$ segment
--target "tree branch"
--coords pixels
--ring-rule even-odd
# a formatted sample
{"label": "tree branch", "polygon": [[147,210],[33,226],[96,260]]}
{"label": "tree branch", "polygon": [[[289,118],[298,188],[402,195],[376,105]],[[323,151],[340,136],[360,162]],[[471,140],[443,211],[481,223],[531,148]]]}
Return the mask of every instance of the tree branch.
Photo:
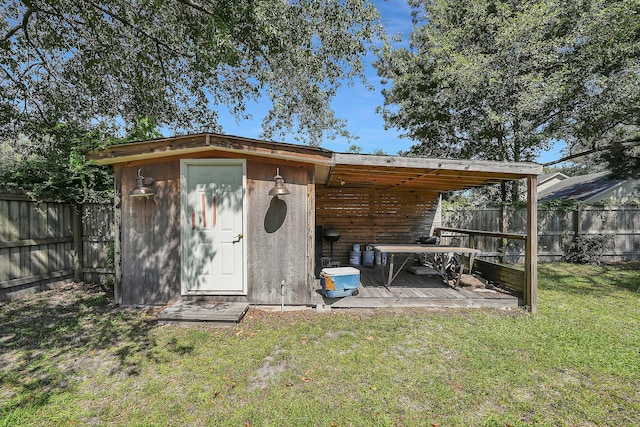
{"label": "tree branch", "polygon": [[189,0],[176,0],[180,3],[187,6],[199,11],[205,14],[215,18],[219,18],[217,16],[203,7],[203,6]]}
{"label": "tree branch", "polygon": [[[548,162],[543,164],[543,166],[550,166],[570,160],[580,157],[604,151],[611,148],[612,144],[610,144],[605,146],[596,148],[567,156],[554,161]],[[625,148],[629,148],[640,145],[640,136],[625,140],[621,142],[625,147]]]}
{"label": "tree branch", "polygon": [[196,55],[183,52],[177,51],[167,44],[158,38],[153,36],[130,22],[125,18],[118,15],[99,5],[92,1],[87,2],[96,9],[105,14],[111,17],[126,26],[141,34],[143,36],[151,40],[168,51],[173,53],[178,56],[182,56],[192,58]]}
{"label": "tree branch", "polygon": [[12,37],[21,29],[26,33],[26,28],[29,20],[31,16],[35,10],[30,6],[28,6],[26,11],[20,24],[11,29],[7,34],[3,37],[2,42],[3,43],[7,41]]}

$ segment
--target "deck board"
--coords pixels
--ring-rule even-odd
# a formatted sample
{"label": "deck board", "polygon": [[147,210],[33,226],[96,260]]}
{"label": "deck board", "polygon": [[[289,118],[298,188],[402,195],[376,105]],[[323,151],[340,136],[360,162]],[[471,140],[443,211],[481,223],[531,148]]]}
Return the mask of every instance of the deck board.
{"label": "deck board", "polygon": [[158,314],[158,321],[161,323],[203,322],[210,324],[231,326],[239,322],[249,308],[249,304],[243,303],[220,303],[222,302],[211,303],[180,301],[173,304]]}

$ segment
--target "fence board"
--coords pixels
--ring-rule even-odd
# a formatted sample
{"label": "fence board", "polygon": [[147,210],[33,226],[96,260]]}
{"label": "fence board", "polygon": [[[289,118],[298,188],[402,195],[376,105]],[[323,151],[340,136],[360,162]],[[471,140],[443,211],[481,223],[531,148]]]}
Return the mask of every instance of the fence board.
{"label": "fence board", "polygon": [[19,209],[20,211],[19,203],[21,202],[14,201],[10,201],[9,206],[8,219],[9,217],[7,240],[19,240],[19,231],[20,222]]}
{"label": "fence board", "polygon": [[[640,208],[630,206],[610,207],[588,206],[580,206],[570,210],[562,209],[553,210],[541,208],[538,212],[538,260],[545,262],[562,260],[568,247],[576,237],[607,236],[610,246],[601,254],[604,262],[615,262],[640,258]],[[499,208],[488,208],[486,209],[457,211],[453,210],[443,211],[443,227],[472,229],[499,232],[501,212]],[[522,262],[524,255],[524,247],[520,242],[509,240],[505,246],[500,239],[492,239],[479,236],[476,239],[475,247],[483,251],[483,258],[496,260],[500,259],[504,262]],[[521,233],[525,230],[526,220],[526,211],[510,208],[506,210],[507,233]],[[443,243],[454,243],[467,244],[466,237],[456,235],[452,233],[443,233]]]}
{"label": "fence board", "polygon": [[113,260],[108,258],[112,252],[114,241],[114,218],[113,205],[109,204],[90,204],[83,206],[82,230],[83,264],[83,270],[84,280],[104,284],[112,281],[114,272],[112,264]]}
{"label": "fence board", "polygon": [[[74,246],[74,227],[75,207],[70,204],[50,202],[34,202],[23,195],[6,193],[0,193],[0,300],[21,296],[54,286],[73,279],[75,271],[79,271],[76,250]],[[79,257],[86,256],[90,268],[86,271],[80,271],[80,278],[107,283],[112,275],[112,269],[107,266],[107,251],[113,240],[113,220],[112,205],[88,205],[86,218],[87,226],[85,238],[93,246],[87,254],[79,253]],[[80,230],[75,235],[86,231]]]}
{"label": "fence board", "polygon": [[8,240],[9,214],[9,202],[6,200],[0,200],[0,241]]}

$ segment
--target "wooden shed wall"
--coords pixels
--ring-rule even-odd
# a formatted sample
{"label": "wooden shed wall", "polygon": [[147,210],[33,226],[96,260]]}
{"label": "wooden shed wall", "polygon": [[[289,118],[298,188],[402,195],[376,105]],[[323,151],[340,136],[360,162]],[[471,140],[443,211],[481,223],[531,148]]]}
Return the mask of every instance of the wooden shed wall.
{"label": "wooden shed wall", "polygon": [[[142,164],[131,167],[116,168],[117,179],[121,182],[121,257],[121,302],[128,305],[137,304],[149,305],[169,303],[180,298],[180,233],[179,160]],[[131,198],[127,195],[134,187],[138,168],[142,168],[142,175],[155,178],[156,195],[152,198]]]}
{"label": "wooden shed wall", "polygon": [[[405,190],[397,188],[349,188],[327,187],[318,185],[316,189],[316,224],[324,228],[331,227],[338,229],[341,233],[341,237],[333,246],[333,258],[347,264],[354,243],[359,243],[362,251],[367,243],[413,243],[418,236],[431,234],[439,202],[439,193],[431,191]],[[330,254],[330,243],[323,240],[322,253],[327,258]]]}
{"label": "wooden shed wall", "polygon": [[[244,234],[247,247],[247,296],[207,296],[207,300],[232,301],[244,301],[256,304],[279,304],[283,302],[281,285],[284,281],[284,304],[308,304],[311,291],[308,272],[312,270],[312,258],[308,254],[312,248],[308,231],[313,229],[313,208],[309,206],[309,183],[313,181],[313,168],[306,165],[283,161],[274,162],[255,156],[247,156],[247,222]],[[130,305],[134,304],[157,305],[179,300],[181,287],[180,280],[180,158],[170,160],[141,163],[124,167],[116,166],[116,186],[121,188],[121,245],[115,249],[120,252],[121,274],[119,289],[122,304]],[[143,175],[155,178],[157,194],[152,198],[129,198],[128,193],[134,186],[138,168],[143,168]],[[291,194],[277,199],[267,195],[273,186],[277,166]],[[229,153],[221,153],[215,158],[231,158]]]}
{"label": "wooden shed wall", "polygon": [[[284,291],[284,304],[306,304],[310,302],[311,286],[309,279],[309,271],[313,271],[312,240],[308,234],[313,228],[313,204],[309,205],[308,198],[308,183],[313,181],[313,170],[304,165],[286,164],[274,164],[252,161],[247,164],[248,181],[247,185],[248,207],[247,241],[249,302],[261,304],[279,304],[283,301],[281,292]],[[276,172],[276,166],[280,168],[280,174],[285,178],[285,185],[291,194],[277,198],[267,195],[274,184],[273,178]],[[284,290],[281,286],[284,281]]]}

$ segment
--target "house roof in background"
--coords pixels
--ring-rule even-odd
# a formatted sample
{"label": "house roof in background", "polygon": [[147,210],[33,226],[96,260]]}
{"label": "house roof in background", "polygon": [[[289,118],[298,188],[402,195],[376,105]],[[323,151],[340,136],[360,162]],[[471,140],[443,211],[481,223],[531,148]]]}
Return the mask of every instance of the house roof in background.
{"label": "house roof in background", "polygon": [[234,136],[206,133],[115,145],[91,153],[87,156],[99,164],[122,164],[133,165],[170,157],[201,157],[221,152],[238,156],[249,156],[304,163],[315,165],[316,183],[332,187],[354,188],[375,186],[392,188],[427,189],[440,192],[476,187],[539,175],[542,171],[542,166],[536,163],[523,162],[519,163],[414,157],[368,155],[348,153],[336,153],[322,148],[252,139]]}
{"label": "house roof in background", "polygon": [[544,184],[546,182],[550,180],[556,178],[554,179],[563,180],[569,178],[568,176],[563,173],[559,172],[553,172],[555,173],[543,174],[539,175],[538,178],[538,185]]}
{"label": "house roof in background", "polygon": [[569,177],[546,189],[539,192],[538,197],[539,201],[547,201],[556,199],[560,199],[582,201],[587,201],[606,191],[610,190],[618,186],[626,180],[612,179],[610,172],[601,172],[599,173]]}

